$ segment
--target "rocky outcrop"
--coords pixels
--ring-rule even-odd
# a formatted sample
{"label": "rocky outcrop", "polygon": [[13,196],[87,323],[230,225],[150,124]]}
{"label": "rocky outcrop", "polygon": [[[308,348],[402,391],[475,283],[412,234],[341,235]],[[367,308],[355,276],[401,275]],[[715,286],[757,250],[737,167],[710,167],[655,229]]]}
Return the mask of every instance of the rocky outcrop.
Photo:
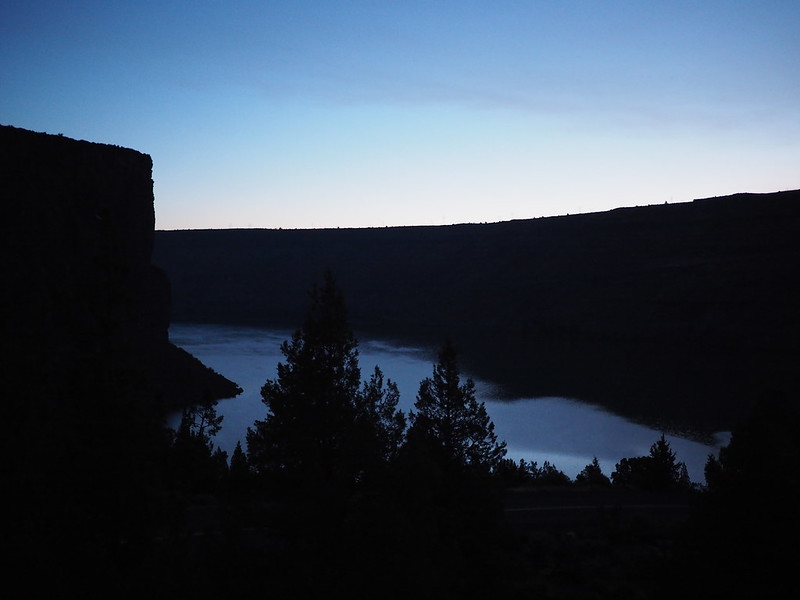
{"label": "rocky outcrop", "polygon": [[110,358],[142,377],[169,408],[193,403],[202,399],[232,397],[240,391],[236,386],[169,342],[170,286],[166,274],[151,264],[155,222],[151,157],[133,150],[28,131],[0,125],[0,188],[3,198],[0,242],[2,345],[9,380],[18,383],[17,393],[42,398],[84,364]]}

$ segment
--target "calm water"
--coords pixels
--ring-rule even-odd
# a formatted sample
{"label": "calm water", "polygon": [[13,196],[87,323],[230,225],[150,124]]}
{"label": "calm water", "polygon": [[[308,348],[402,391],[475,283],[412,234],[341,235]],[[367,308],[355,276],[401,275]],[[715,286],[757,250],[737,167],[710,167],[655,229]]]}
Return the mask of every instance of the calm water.
{"label": "calm water", "polygon": [[[507,442],[509,458],[539,462],[548,461],[573,478],[596,456],[605,474],[610,475],[620,458],[646,455],[662,433],[574,399],[553,397],[501,400],[497,389],[475,378],[478,399],[485,402],[499,438]],[[238,384],[244,391],[237,398],[219,401],[218,413],[224,415],[223,427],[215,443],[230,454],[240,439],[245,450],[245,432],[255,419],[264,419],[266,408],[261,401],[260,390],[265,381],[277,378],[277,364],[284,358],[280,351],[280,343],[291,338],[291,332],[243,327],[213,325],[173,324],[170,329],[170,340],[194,355],[205,364]],[[397,346],[377,340],[359,340],[361,379],[367,379],[376,365],[397,384],[401,395],[400,404],[404,411],[411,409],[421,380],[431,375],[437,349]],[[704,483],[703,470],[708,454],[717,454],[718,446],[708,446],[694,441],[666,435],[678,458],[686,463],[692,481]],[[727,443],[727,436],[721,433],[718,443]]]}

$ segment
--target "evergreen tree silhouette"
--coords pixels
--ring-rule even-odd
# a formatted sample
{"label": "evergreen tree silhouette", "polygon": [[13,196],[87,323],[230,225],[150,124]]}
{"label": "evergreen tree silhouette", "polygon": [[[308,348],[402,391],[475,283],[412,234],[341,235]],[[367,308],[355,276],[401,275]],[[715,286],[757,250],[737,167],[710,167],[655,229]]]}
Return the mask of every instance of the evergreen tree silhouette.
{"label": "evergreen tree silhouette", "polygon": [[426,572],[418,568],[418,574],[432,585],[443,585],[456,597],[488,595],[497,583],[496,560],[502,520],[502,467],[506,449],[506,442],[499,442],[484,404],[476,399],[474,382],[470,379],[462,382],[455,347],[448,340],[441,349],[431,377],[421,382],[414,407],[409,416],[411,425],[400,456],[398,473],[403,484],[402,495],[409,526],[419,541],[415,553],[426,552]]}
{"label": "evergreen tree silhouette", "polygon": [[597,457],[593,457],[592,462],[583,469],[576,477],[575,481],[579,484],[602,486],[609,486],[611,483],[610,479],[603,473],[598,460]]}
{"label": "evergreen tree silhouette", "polygon": [[290,342],[284,342],[280,348],[286,360],[277,365],[278,377],[265,383],[261,391],[262,400],[269,411],[264,420],[257,420],[247,433],[248,454],[251,465],[257,473],[272,476],[282,483],[306,491],[332,490],[351,486],[358,472],[353,433],[356,411],[354,401],[361,385],[357,342],[348,325],[344,298],[328,270],[322,287],[314,286],[310,293],[310,306],[303,327],[295,332]]}
{"label": "evergreen tree silhouette", "polygon": [[676,454],[672,450],[668,440],[663,435],[652,445],[648,456],[628,458],[622,458],[611,475],[611,480],[614,486],[621,487],[630,487],[653,491],[668,491],[687,490],[691,485],[685,463],[677,460]]}
{"label": "evergreen tree silhouette", "polygon": [[483,403],[476,400],[474,381],[468,379],[462,384],[457,359],[457,351],[449,340],[440,351],[437,364],[433,366],[433,375],[421,382],[414,408],[410,415],[411,425],[409,436],[424,439],[443,460],[461,466],[488,472],[497,467],[506,454],[506,442],[499,442],[492,422]]}
{"label": "evergreen tree silhouette", "polygon": [[241,441],[237,441],[235,448],[231,456],[229,472],[231,487],[236,490],[240,490],[247,489],[250,479],[250,466],[246,455],[241,445]]}
{"label": "evergreen tree silhouette", "polygon": [[356,396],[356,428],[363,437],[361,441],[363,456],[365,460],[363,476],[367,478],[386,472],[386,468],[396,458],[405,439],[406,417],[402,411],[397,409],[400,395],[396,384],[390,380],[385,380],[382,370],[376,365],[370,379],[364,383],[360,393]]}
{"label": "evergreen tree silhouette", "polygon": [[255,422],[247,433],[248,459],[253,470],[291,488],[317,494],[345,495],[364,479],[366,473],[395,454],[403,438],[405,418],[397,408],[399,394],[393,381],[384,381],[382,372],[376,367],[371,379],[362,386],[357,340],[349,326],[344,298],[330,271],[326,271],[323,285],[313,287],[310,293],[310,305],[303,327],[294,333],[291,342],[284,342],[280,348],[286,360],[278,365],[278,378],[265,383],[261,390],[262,400],[269,410],[266,418]]}
{"label": "evergreen tree silhouette", "polygon": [[187,491],[209,491],[217,487],[227,474],[227,453],[219,448],[214,449],[214,438],[221,429],[221,424],[224,418],[216,412],[217,401],[208,400],[198,405],[185,408],[169,454],[171,461],[173,482],[179,487]]}

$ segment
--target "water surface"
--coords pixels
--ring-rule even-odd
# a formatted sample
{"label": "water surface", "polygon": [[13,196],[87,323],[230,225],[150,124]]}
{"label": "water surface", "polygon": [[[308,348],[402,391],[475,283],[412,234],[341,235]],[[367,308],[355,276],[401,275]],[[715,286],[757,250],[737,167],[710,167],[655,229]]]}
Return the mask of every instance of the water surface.
{"label": "water surface", "polygon": [[[546,460],[573,478],[596,456],[605,474],[610,475],[620,458],[646,455],[662,432],[650,428],[575,399],[557,397],[502,399],[497,387],[475,378],[478,399],[485,402],[499,439],[507,441],[509,459],[535,461],[540,465]],[[277,364],[285,359],[280,350],[281,343],[291,338],[291,331],[232,326],[176,323],[170,327],[170,341],[191,353],[208,366],[238,384],[244,391],[238,397],[220,401],[217,412],[225,417],[215,443],[230,454],[240,439],[244,449],[246,431],[254,420],[266,417],[266,407],[261,401],[260,390],[266,380],[277,378]],[[401,408],[405,411],[412,409],[420,381],[431,375],[437,349],[400,346],[381,340],[360,340],[359,347],[362,379],[367,379],[376,365],[399,386]],[[717,454],[720,443],[727,443],[726,435],[720,434],[717,445],[708,445],[673,435],[665,434],[678,458],[686,463],[692,481],[703,483],[703,468],[709,454]]]}

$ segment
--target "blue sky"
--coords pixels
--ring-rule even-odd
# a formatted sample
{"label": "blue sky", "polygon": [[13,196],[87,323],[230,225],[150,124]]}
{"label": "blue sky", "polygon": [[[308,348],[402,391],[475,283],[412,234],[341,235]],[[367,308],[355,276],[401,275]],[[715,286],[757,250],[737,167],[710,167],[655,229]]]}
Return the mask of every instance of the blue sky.
{"label": "blue sky", "polygon": [[252,227],[282,228],[382,226],[494,221],[599,211],[618,207],[677,202],[744,191],[763,192],[800,188],[800,1],[611,1],[581,2],[434,0],[234,2],[0,1],[0,123],[134,148],[153,156],[157,229]]}

